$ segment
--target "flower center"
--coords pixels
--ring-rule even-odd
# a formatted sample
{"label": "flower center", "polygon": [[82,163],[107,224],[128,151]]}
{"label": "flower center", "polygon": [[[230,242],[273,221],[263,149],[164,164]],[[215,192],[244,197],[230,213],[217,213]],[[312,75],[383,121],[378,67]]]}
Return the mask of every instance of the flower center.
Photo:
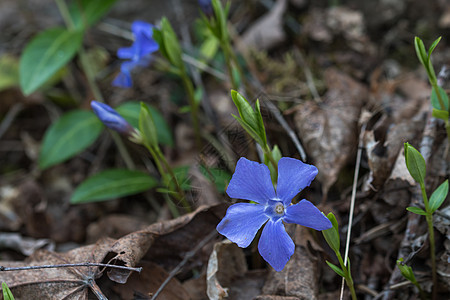
{"label": "flower center", "polygon": [[284,209],[285,209],[283,204],[282,203],[278,203],[278,205],[277,203],[274,209],[275,213],[281,216],[282,215],[284,214]]}

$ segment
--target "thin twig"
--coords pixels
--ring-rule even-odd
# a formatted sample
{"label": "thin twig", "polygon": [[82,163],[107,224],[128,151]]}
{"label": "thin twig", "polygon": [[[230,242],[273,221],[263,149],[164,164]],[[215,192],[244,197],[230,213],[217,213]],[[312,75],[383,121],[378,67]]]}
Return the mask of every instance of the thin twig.
{"label": "thin twig", "polygon": [[[356,196],[357,184],[359,175],[359,171],[361,162],[361,158],[363,146],[363,138],[366,127],[366,123],[362,123],[361,130],[359,137],[357,156],[353,181],[351,200],[350,206],[349,219],[345,248],[344,265],[347,266],[347,261],[351,236],[351,232],[353,220],[355,202]],[[344,289],[345,283],[344,278],[342,278],[340,300],[342,300],[344,295]]]}
{"label": "thin twig", "polygon": [[86,262],[86,263],[64,264],[46,265],[36,266],[14,267],[8,267],[0,266],[0,271],[10,271],[31,270],[41,269],[52,268],[56,268],[77,267],[85,267],[94,266],[103,267],[107,267],[126,270],[133,271],[140,273],[142,271],[142,267],[137,268],[115,265],[111,264],[95,263]]}
{"label": "thin twig", "polygon": [[23,108],[25,106],[21,103],[16,103],[18,104],[13,105],[9,111],[7,113],[0,124],[0,139],[7,130],[8,129],[15,118],[20,112]]}
{"label": "thin twig", "polygon": [[186,254],[183,260],[170,272],[168,277],[166,279],[161,285],[152,297],[151,300],[155,300],[170,281],[170,280],[174,278],[177,274],[189,260],[214,237],[217,235],[217,231],[215,229],[210,233],[192,250],[186,253]]}

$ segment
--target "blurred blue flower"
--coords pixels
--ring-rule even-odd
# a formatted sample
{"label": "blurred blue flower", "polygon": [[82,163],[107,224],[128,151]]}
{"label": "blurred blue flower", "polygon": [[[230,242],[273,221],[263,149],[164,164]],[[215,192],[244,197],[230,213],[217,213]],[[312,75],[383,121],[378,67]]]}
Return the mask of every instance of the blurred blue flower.
{"label": "blurred blue flower", "polygon": [[211,0],[198,0],[198,3],[201,9],[205,15],[209,17],[213,15],[213,9],[212,5]]}
{"label": "blurred blue flower", "polygon": [[94,112],[103,124],[109,128],[126,135],[131,135],[135,130],[120,114],[108,105],[103,103],[98,102],[94,100],[91,102],[91,106]]}
{"label": "blurred blue flower", "polygon": [[131,47],[120,48],[117,52],[117,56],[122,59],[128,59],[121,64],[120,73],[114,80],[112,84],[115,86],[127,88],[132,86],[131,70],[138,66],[142,66],[145,67],[149,65],[151,57],[151,53],[157,51],[159,47],[156,41],[152,38],[153,34],[153,25],[142,21],[135,21],[132,25],[132,29],[135,39]]}
{"label": "blurred blue flower", "polygon": [[296,204],[291,204],[291,200],[304,188],[310,185],[318,172],[316,167],[292,158],[280,158],[278,165],[278,179],[276,193],[271,180],[270,173],[268,166],[242,158],[238,162],[236,168],[228,187],[227,193],[230,197],[249,200],[257,203],[238,203],[229,207],[225,217],[217,226],[218,232],[225,236],[240,247],[248,247],[261,227],[266,224],[263,230],[259,241],[258,248],[261,255],[277,272],[282,270],[294,252],[295,245],[285,230],[283,222],[298,224],[318,230],[326,230],[333,226],[326,216],[310,202],[304,199]]}

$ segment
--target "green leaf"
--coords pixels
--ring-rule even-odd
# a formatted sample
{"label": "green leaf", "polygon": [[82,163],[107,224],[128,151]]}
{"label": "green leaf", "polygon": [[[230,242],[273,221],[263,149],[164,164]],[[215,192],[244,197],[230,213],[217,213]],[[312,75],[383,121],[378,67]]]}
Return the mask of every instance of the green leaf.
{"label": "green leaf", "polygon": [[430,58],[432,53],[437,45],[441,39],[443,37],[438,37],[432,44],[429,49],[428,52],[428,58]]}
{"label": "green leaf", "polygon": [[206,60],[210,60],[215,56],[217,52],[219,47],[219,43],[216,37],[211,35],[212,36],[207,37],[201,45],[199,50],[201,54],[202,57],[206,58]]}
{"label": "green leaf", "polygon": [[333,226],[332,228],[326,230],[322,230],[322,233],[326,241],[333,251],[337,253],[340,251],[340,241],[338,223],[333,213],[330,212],[327,216],[327,217],[331,222]]}
{"label": "green leaf", "polygon": [[326,262],[330,268],[340,276],[344,278],[347,276],[345,274],[344,271],[342,271],[342,269],[337,266],[333,264],[328,261],[326,261]]}
{"label": "green leaf", "polygon": [[255,133],[259,133],[260,123],[259,125],[259,120],[257,114],[249,103],[241,94],[236,91],[232,90],[231,92],[231,96],[234,103],[238,110],[240,116],[243,121],[244,122],[251,128],[252,128]]}
{"label": "green leaf", "polygon": [[140,130],[143,142],[147,147],[156,147],[158,146],[158,142],[156,128],[148,107],[145,103],[141,102],[141,108],[139,118],[139,130]]}
{"label": "green leaf", "polygon": [[9,288],[5,282],[2,282],[3,299],[6,300],[15,300],[15,299],[12,293]]}
{"label": "green leaf", "polygon": [[[432,87],[431,96],[431,101],[433,108],[437,109],[438,110],[443,110],[448,112],[449,104],[449,99],[447,94],[444,89],[439,86],[438,85],[439,92],[443,101],[444,105],[444,108],[441,107],[436,91],[434,87]],[[444,120],[446,120],[449,118],[447,117],[448,118]]]}
{"label": "green leaf", "polygon": [[404,148],[406,165],[412,177],[418,182],[422,185],[424,184],[424,180],[426,172],[426,168],[425,161],[423,157],[419,151],[418,151],[408,143],[404,143]]}
{"label": "green leaf", "polygon": [[43,139],[39,160],[39,165],[41,169],[45,169],[49,167],[64,161],[76,155],[91,145],[99,136],[103,128],[103,124],[98,119],[94,113],[90,111],[76,110],[64,115],[48,128]]}
{"label": "green leaf", "polygon": [[445,200],[447,196],[449,187],[448,182],[448,180],[445,180],[433,193],[430,198],[429,203],[429,208],[431,213],[434,213],[442,204]]}
{"label": "green leaf", "polygon": [[177,38],[176,34],[167,18],[164,17],[161,21],[161,29],[160,31],[162,35],[162,41],[164,46],[166,57],[173,65],[180,69],[184,68],[182,57],[182,52],[181,47]]}
{"label": "green leaf", "polygon": [[0,56],[0,91],[10,88],[10,87],[19,86],[19,63],[18,59],[13,56],[8,54],[3,54],[5,55]]}
{"label": "green leaf", "polygon": [[414,42],[415,46],[416,54],[419,60],[424,67],[427,68],[426,62],[427,60],[427,53],[425,49],[425,47],[422,40],[418,37],[416,35]]}
{"label": "green leaf", "polygon": [[93,25],[110,10],[117,0],[75,0],[70,3],[69,11],[71,18],[74,23],[75,28],[82,30]]}
{"label": "green leaf", "polygon": [[74,204],[78,203],[82,203],[103,201],[135,194],[146,191],[158,185],[158,180],[151,177],[146,173],[134,170],[116,169],[103,171],[88,178],[77,187],[72,196],[70,202]]}
{"label": "green leaf", "polygon": [[427,212],[426,212],[422,209],[418,207],[407,207],[406,209],[411,212],[415,214],[422,215],[427,215]]}
{"label": "green leaf", "polygon": [[447,111],[437,109],[433,107],[432,112],[432,116],[435,118],[440,119],[446,121],[448,120],[449,116],[449,112]]}
{"label": "green leaf", "polygon": [[35,91],[39,88],[73,58],[82,45],[83,31],[71,31],[61,28],[52,28],[41,33],[34,38],[26,47],[20,60],[19,71],[21,88],[24,94],[28,95]]}
{"label": "green leaf", "polygon": [[[148,108],[155,125],[157,129],[157,139],[161,144],[165,145],[174,146],[173,136],[167,123],[161,113],[157,109],[152,106],[147,104],[147,108]],[[135,128],[139,128],[139,116],[141,108],[140,103],[135,101],[130,101],[122,104],[117,107],[116,110],[119,114]]]}
{"label": "green leaf", "polygon": [[211,182],[215,184],[218,192],[220,193],[224,193],[226,189],[226,187],[231,179],[231,174],[227,172],[224,170],[217,168],[208,168],[204,166],[200,166],[200,170],[203,175]]}
{"label": "green leaf", "polygon": [[408,280],[412,282],[416,282],[416,279],[413,272],[412,268],[409,266],[404,264],[403,262],[403,258],[401,258],[397,260],[397,265],[403,277]]}

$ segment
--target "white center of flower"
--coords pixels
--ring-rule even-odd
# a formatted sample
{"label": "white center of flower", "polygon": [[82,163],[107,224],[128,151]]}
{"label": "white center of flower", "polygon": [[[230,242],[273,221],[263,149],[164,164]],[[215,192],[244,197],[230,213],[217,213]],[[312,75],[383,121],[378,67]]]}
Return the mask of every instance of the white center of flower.
{"label": "white center of flower", "polygon": [[278,203],[275,207],[275,212],[276,214],[281,215],[284,213],[284,205],[282,203]]}

